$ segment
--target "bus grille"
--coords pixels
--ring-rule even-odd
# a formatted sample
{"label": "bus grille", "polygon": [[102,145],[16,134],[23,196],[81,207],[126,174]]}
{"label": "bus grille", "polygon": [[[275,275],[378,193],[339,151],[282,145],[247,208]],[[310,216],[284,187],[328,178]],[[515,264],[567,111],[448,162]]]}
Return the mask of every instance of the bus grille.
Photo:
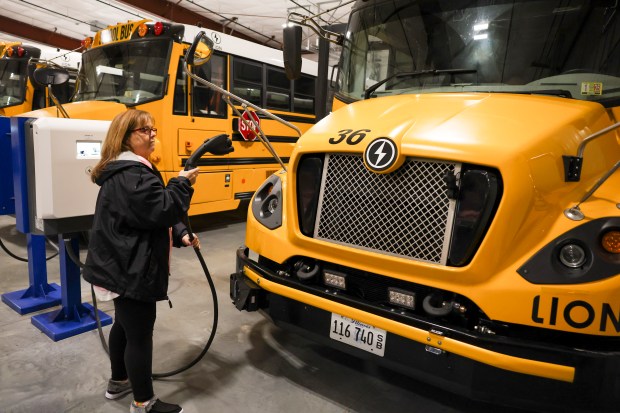
{"label": "bus grille", "polygon": [[446,265],[455,203],[447,197],[444,175],[449,172],[457,174],[461,164],[408,158],[397,171],[387,174],[377,174],[369,171],[364,165],[361,156],[344,154],[327,154],[325,160],[318,214],[314,234],[315,238],[376,252]]}

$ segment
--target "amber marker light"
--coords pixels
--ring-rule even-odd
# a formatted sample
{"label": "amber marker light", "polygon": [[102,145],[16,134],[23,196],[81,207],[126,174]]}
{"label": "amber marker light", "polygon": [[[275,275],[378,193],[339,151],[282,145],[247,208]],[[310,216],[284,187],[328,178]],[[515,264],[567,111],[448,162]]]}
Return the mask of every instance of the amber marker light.
{"label": "amber marker light", "polygon": [[611,230],[604,234],[601,240],[601,244],[604,249],[609,252],[616,254],[620,253],[620,231],[616,230]]}
{"label": "amber marker light", "polygon": [[148,28],[146,24],[144,24],[144,23],[140,25],[138,29],[138,34],[140,37],[144,37],[147,33],[148,32]]}
{"label": "amber marker light", "polygon": [[88,37],[83,40],[82,39],[81,45],[85,48],[87,49],[88,48],[91,46],[93,40],[92,37]]}
{"label": "amber marker light", "polygon": [[8,57],[12,57],[13,53],[14,53],[14,49],[11,47],[7,48],[7,49],[6,53]]}

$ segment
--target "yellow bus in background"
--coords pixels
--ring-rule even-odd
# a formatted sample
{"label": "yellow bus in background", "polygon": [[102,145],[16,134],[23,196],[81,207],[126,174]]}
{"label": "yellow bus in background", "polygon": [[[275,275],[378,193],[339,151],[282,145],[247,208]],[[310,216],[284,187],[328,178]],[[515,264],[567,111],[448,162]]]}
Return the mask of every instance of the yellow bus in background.
{"label": "yellow bus in background", "polygon": [[[202,172],[196,184],[190,214],[194,215],[236,209],[242,200],[250,199],[255,190],[267,177],[281,167],[258,141],[247,140],[239,133],[238,118],[217,93],[191,80],[184,71],[183,58],[195,36],[201,29],[195,26],[139,20],[109,27],[96,33],[95,37],[85,39],[77,92],[73,102],[63,106],[70,118],[101,120],[109,120],[122,111],[134,108],[149,111],[156,118],[157,136],[156,147],[151,159],[167,180],[176,175],[191,154],[206,139],[219,134],[228,134],[233,142],[234,152],[225,156],[204,156],[198,164]],[[196,74],[256,104],[270,109],[281,118],[291,122],[304,132],[315,123],[315,96],[316,63],[304,60],[304,73],[300,79],[291,82],[285,75],[281,51],[214,31],[206,31],[215,44],[215,53],[207,64],[192,68]],[[287,161],[297,140],[297,135],[277,122],[265,119],[260,125],[282,159]],[[29,117],[57,116],[53,107],[22,115]]]}
{"label": "yellow bus in background", "polygon": [[263,310],[275,323],[303,333],[350,354],[381,363],[439,387],[471,398],[547,411],[593,412],[620,411],[620,38],[620,15],[616,1],[499,0],[495,1],[399,0],[359,0],[354,4],[343,43],[333,112],[302,135],[286,169],[271,176],[250,203],[245,246],[238,250],[237,272],[231,275],[230,295],[239,310]]}
{"label": "yellow bus in background", "polygon": [[31,75],[34,69],[50,63],[66,68],[70,74],[70,80],[62,85],[54,85],[51,90],[61,103],[69,102],[74,90],[77,67],[79,63],[75,58],[79,53],[48,48],[43,49],[18,42],[12,42],[0,41],[0,116],[12,116],[53,105],[48,95],[47,89],[42,85],[34,85]]}

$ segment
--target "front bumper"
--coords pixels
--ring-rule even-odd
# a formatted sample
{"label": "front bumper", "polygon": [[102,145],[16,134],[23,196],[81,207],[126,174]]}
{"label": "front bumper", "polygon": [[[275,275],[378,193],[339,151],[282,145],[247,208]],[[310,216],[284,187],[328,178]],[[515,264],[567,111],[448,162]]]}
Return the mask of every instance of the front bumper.
{"label": "front bumper", "polygon": [[[502,336],[488,336],[451,328],[369,306],[359,301],[303,286],[277,274],[249,258],[247,249],[240,248],[237,253],[237,272],[231,275],[231,297],[238,309],[252,310],[263,309],[276,323],[310,336],[316,340],[358,356],[372,359],[379,363],[450,391],[480,400],[527,407],[589,412],[620,411],[620,352],[601,352],[528,341]],[[340,314],[387,331],[385,354],[379,357],[329,338],[331,313]]]}

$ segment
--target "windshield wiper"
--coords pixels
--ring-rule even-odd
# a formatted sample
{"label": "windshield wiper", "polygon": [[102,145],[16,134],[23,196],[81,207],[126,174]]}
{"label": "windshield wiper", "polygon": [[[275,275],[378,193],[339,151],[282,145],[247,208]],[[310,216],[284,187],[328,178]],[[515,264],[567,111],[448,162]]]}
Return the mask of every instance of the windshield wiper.
{"label": "windshield wiper", "polygon": [[396,73],[386,78],[371,86],[364,91],[364,99],[369,99],[373,92],[374,92],[381,86],[391,80],[401,78],[411,78],[428,75],[440,75],[449,74],[453,75],[458,74],[472,74],[477,73],[477,69],[430,69],[426,70],[422,70],[411,72],[404,72]]}
{"label": "windshield wiper", "polygon": [[570,91],[561,89],[545,89],[541,90],[537,90],[515,91],[503,91],[502,93],[528,94],[541,95],[546,95],[562,97],[568,98],[572,98],[572,95]]}

